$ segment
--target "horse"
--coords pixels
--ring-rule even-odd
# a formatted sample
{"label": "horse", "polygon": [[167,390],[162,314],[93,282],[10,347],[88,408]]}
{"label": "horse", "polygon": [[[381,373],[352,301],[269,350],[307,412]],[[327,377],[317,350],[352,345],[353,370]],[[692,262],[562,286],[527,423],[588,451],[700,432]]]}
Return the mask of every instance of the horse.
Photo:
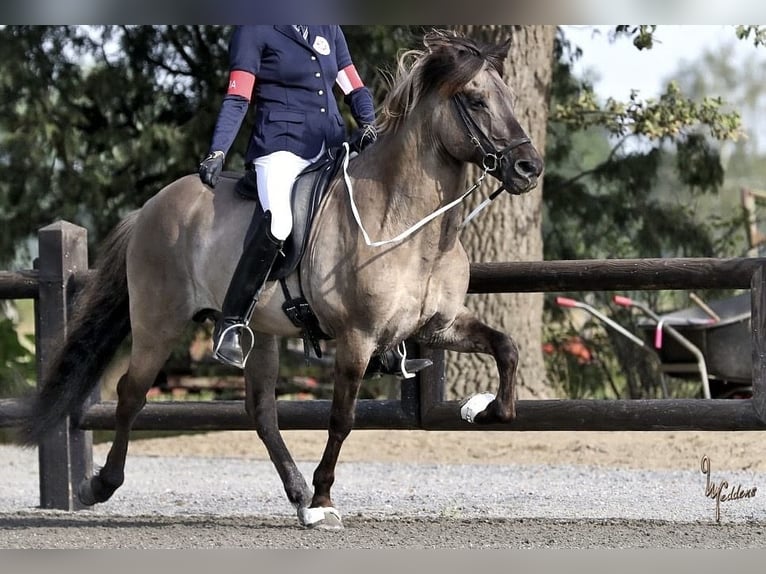
{"label": "horse", "polygon": [[[335,341],[334,378],[327,442],[313,475],[313,493],[293,460],[278,427],[275,387],[279,369],[278,338],[297,337],[301,331],[283,313],[284,294],[274,281],[267,283],[249,324],[255,335],[253,357],[243,368],[247,387],[246,410],[282,481],[288,501],[296,508],[300,526],[337,529],[344,526],[330,494],[342,444],[353,428],[357,393],[371,357],[411,340],[429,348],[493,355],[500,378],[496,395],[485,393],[462,407],[463,418],[475,424],[506,422],[515,418],[515,375],[520,351],[511,337],[479,321],[464,305],[469,279],[469,260],[460,239],[461,228],[460,201],[488,175],[500,182],[511,195],[533,190],[543,169],[542,159],[514,114],[513,93],[502,78],[510,43],[486,44],[442,30],[425,34],[422,47],[400,54],[380,114],[377,141],[346,162],[343,172],[334,176],[314,219],[299,267],[286,278],[292,291],[302,291],[322,330]],[[221,305],[255,207],[234,192],[234,180],[224,178],[213,190],[193,174],[173,181],[120,221],[103,244],[94,270],[78,298],[66,341],[30,402],[28,416],[20,426],[26,444],[37,444],[53,426],[71,415],[75,421],[103,371],[124,340],[132,336],[128,369],[118,382],[114,439],[102,469],[79,484],[78,496],[86,506],[107,501],[122,484],[131,427],[168,356],[190,322]],[[468,165],[480,167],[479,181],[466,191]],[[400,233],[415,222],[409,234]]]}

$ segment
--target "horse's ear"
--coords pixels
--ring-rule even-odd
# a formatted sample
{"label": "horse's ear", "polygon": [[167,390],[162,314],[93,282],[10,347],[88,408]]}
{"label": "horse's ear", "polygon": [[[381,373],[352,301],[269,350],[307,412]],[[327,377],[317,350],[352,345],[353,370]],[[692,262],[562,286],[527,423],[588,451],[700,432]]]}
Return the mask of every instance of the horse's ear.
{"label": "horse's ear", "polygon": [[510,37],[503,43],[495,46],[487,53],[487,59],[496,70],[501,77],[504,77],[505,65],[505,61],[507,58],[510,50],[512,39]]}
{"label": "horse's ear", "polygon": [[498,46],[497,52],[499,56],[503,59],[507,58],[511,46],[512,40],[510,36],[506,41]]}

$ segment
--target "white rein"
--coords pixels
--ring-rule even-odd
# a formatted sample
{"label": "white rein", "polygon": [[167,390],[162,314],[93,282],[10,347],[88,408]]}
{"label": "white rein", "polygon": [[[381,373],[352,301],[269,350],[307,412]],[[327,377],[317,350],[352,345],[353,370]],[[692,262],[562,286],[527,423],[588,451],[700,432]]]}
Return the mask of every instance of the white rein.
{"label": "white rein", "polygon": [[[458,198],[438,209],[395,237],[387,240],[375,241],[371,240],[362,223],[354,198],[352,185],[347,170],[350,157],[350,149],[348,143],[344,141],[343,146],[345,151],[345,155],[343,163],[343,170],[344,180],[347,188],[352,211],[357,224],[362,233],[367,245],[371,247],[377,247],[402,241],[435,218],[459,204],[481,185],[487,174],[488,170],[485,166],[483,172],[476,182],[465,192]],[[459,227],[462,228],[469,222],[492,201],[492,197],[486,199],[466,217]]]}

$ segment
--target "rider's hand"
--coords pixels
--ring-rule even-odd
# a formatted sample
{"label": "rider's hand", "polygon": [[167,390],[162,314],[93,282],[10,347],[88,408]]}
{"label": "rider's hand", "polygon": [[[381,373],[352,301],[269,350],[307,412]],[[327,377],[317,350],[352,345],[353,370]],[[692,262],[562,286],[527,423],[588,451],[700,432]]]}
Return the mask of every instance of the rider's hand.
{"label": "rider's hand", "polygon": [[221,151],[215,151],[211,153],[200,163],[198,172],[202,182],[211,187],[215,187],[217,183],[224,165],[224,153]]}
{"label": "rider's hand", "polygon": [[365,148],[375,142],[377,138],[377,128],[372,124],[367,124],[353,133],[349,142],[350,151],[360,153]]}

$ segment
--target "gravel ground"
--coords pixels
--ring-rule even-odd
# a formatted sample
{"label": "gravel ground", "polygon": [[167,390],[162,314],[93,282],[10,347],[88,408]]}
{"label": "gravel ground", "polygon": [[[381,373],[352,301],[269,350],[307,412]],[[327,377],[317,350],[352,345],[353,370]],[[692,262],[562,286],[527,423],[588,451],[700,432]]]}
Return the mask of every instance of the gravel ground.
{"label": "gravel ground", "polygon": [[[721,523],[715,522],[715,501],[704,496],[705,478],[699,471],[699,460],[678,468],[611,467],[587,462],[581,452],[580,464],[571,464],[563,456],[560,464],[510,464],[496,458],[490,463],[459,464],[450,460],[413,460],[397,449],[406,460],[363,461],[376,449],[366,446],[367,457],[354,455],[354,445],[337,467],[334,500],[345,519],[343,532],[308,531],[300,528],[272,465],[259,454],[227,456],[188,454],[175,440],[133,442],[127,464],[125,484],[111,500],[90,510],[74,513],[38,509],[37,451],[0,445],[0,548],[583,548],[766,548],[766,472],[743,460],[744,471],[731,464],[713,465],[712,480],[757,489],[755,498],[721,502]],[[221,434],[184,437],[182,443],[202,445],[207,440],[222,445]],[[300,469],[310,478],[315,464],[298,457]],[[156,454],[158,442],[177,454]],[[613,450],[630,449],[630,435],[627,444],[615,444]],[[96,463],[103,461],[103,447],[96,450]],[[741,440],[751,442],[755,435],[746,433]],[[493,433],[492,440],[508,440]]]}

